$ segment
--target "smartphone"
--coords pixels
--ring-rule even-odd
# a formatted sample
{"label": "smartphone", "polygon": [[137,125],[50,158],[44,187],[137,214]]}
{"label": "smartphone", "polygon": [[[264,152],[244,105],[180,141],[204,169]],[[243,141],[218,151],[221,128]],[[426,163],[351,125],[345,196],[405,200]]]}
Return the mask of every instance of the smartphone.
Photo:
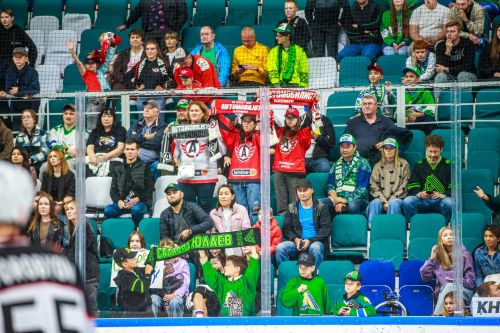
{"label": "smartphone", "polygon": [[433,193],[434,192],[429,190],[427,191],[426,192],[427,195],[432,195]]}
{"label": "smartphone", "polygon": [[238,68],[243,68],[244,66],[240,64],[238,64]]}
{"label": "smartphone", "polygon": [[302,249],[304,247],[305,243],[304,241],[300,241],[299,243],[299,247]]}

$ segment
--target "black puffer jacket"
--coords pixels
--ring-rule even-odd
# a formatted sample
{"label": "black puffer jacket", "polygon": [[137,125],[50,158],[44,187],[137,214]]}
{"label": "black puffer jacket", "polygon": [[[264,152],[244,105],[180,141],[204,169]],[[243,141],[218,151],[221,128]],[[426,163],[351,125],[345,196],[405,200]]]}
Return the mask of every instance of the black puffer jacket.
{"label": "black puffer jacket", "polygon": [[[125,200],[132,190],[134,193],[134,197],[138,197],[140,201],[146,204],[150,209],[152,204],[152,194],[154,189],[153,178],[150,170],[148,166],[138,159],[134,163],[130,164],[125,163],[118,165],[113,169],[111,189],[110,190],[110,196],[115,203],[121,200]],[[126,167],[129,169],[127,173]],[[126,177],[128,173],[130,176]]]}
{"label": "black puffer jacket", "polygon": [[[85,263],[86,273],[85,280],[98,279],[99,277],[99,260],[98,255],[97,244],[96,240],[94,236],[94,232],[90,224],[86,223],[86,259]],[[71,260],[71,262],[75,263],[75,236],[71,237],[69,246],[63,250],[63,254]]]}

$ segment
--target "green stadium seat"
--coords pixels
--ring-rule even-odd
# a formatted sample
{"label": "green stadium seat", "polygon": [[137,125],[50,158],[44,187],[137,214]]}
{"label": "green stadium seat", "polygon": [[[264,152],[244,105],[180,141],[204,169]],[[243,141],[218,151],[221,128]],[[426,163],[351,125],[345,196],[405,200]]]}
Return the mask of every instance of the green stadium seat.
{"label": "green stadium seat", "polygon": [[276,301],[277,307],[277,316],[292,316],[292,309],[290,308],[284,307],[279,299],[279,294],[285,287],[288,281],[299,274],[297,263],[296,261],[286,261],[282,262],[278,268],[278,280],[277,303]]}
{"label": "green stadium seat", "polygon": [[0,3],[1,8],[7,8],[11,9],[14,13],[14,24],[16,24],[22,28],[25,29],[28,18],[28,2],[25,0],[2,0]]}
{"label": "green stadium seat", "polygon": [[273,216],[277,222],[279,226],[281,231],[282,231],[282,241],[286,241],[288,239],[286,239],[284,234],[283,231],[284,220],[284,216],[278,215],[277,214]]}
{"label": "green stadium seat", "polygon": [[[492,127],[500,129],[500,106],[499,108],[500,100],[500,89],[483,89],[478,92],[476,96],[476,116],[475,127]],[[491,103],[489,104],[481,104],[483,103]],[[493,119],[496,122],[492,122]]]}
{"label": "green stadium seat", "polygon": [[339,84],[341,87],[350,86],[366,86],[369,84],[368,77],[368,72],[367,68],[371,63],[370,58],[363,56],[349,56],[343,58],[340,62],[340,69]]}
{"label": "green stadium seat", "polygon": [[226,45],[241,45],[241,27],[239,26],[222,26],[217,28],[215,32],[217,41],[225,46]]}
{"label": "green stadium seat", "polygon": [[413,239],[420,238],[430,238],[437,239],[438,233],[440,229],[446,225],[445,219],[443,215],[435,213],[430,213],[428,214],[417,214],[413,216],[410,222],[410,236],[409,234],[410,243]]}
{"label": "green stadium seat", "polygon": [[370,241],[371,245],[374,241],[383,240],[399,240],[406,247],[406,221],[404,217],[400,214],[379,214],[372,219],[370,237]]}
{"label": "green stadium seat", "polygon": [[425,154],[425,144],[424,146],[425,135],[423,131],[415,129],[413,129],[409,131],[411,131],[413,135],[412,141],[408,147],[405,151],[406,152],[418,152],[422,154]]}
{"label": "green stadium seat", "polygon": [[193,26],[202,26],[209,25],[215,28],[221,25],[226,16],[226,12],[225,8],[226,2],[225,0],[197,0],[196,5],[196,12],[193,18]]}
{"label": "green stadium seat", "polygon": [[76,65],[74,64],[66,66],[64,71],[63,86],[63,92],[72,92],[86,90],[86,86],[81,77],[81,75]]}
{"label": "green stadium seat", "polygon": [[88,14],[90,16],[92,23],[95,20],[96,0],[67,0],[66,3],[66,13]]}
{"label": "green stadium seat", "polygon": [[343,296],[345,293],[345,287],[344,283],[340,284],[332,285],[329,284],[327,285],[330,299],[332,300],[335,305],[335,300],[340,300]]}
{"label": "green stadium seat", "polygon": [[254,25],[253,27],[255,31],[256,35],[256,40],[262,44],[263,44],[271,48],[275,45],[275,38],[274,33],[272,30],[275,26],[272,24],[262,24],[260,25]]}
{"label": "green stadium seat", "polygon": [[481,237],[463,237],[462,239],[462,243],[467,250],[471,253],[473,253],[476,248],[483,243],[483,238]]}
{"label": "green stadium seat", "polygon": [[404,151],[401,156],[409,163],[411,169],[413,169],[413,168],[418,162],[419,161],[424,158],[424,154],[420,153],[421,152],[409,151]]}
{"label": "green stadium seat", "polygon": [[325,191],[325,186],[327,183],[327,181],[329,173],[307,173],[306,177],[310,182],[314,191],[314,195],[316,199],[323,198],[327,197],[327,193]]}
{"label": "green stadium seat", "polygon": [[345,276],[350,272],[355,270],[353,263],[347,260],[340,260],[336,261],[324,261],[320,264],[319,271],[318,275],[329,285],[343,285]]}
{"label": "green stadium seat", "polygon": [[102,29],[87,29],[82,32],[81,36],[81,40],[79,56],[80,60],[84,61],[85,57],[96,49],[100,47],[99,44],[99,38],[101,34],[106,32],[108,30]]}
{"label": "green stadium seat", "polygon": [[375,260],[388,262],[392,262],[396,270],[398,270],[400,265],[403,260],[404,256],[404,247],[403,243],[399,240],[393,239],[380,239],[382,240],[377,240],[370,243],[369,252],[369,260]]}
{"label": "green stadium seat", "polygon": [[94,236],[97,242],[98,231],[98,227],[97,222],[93,219],[87,218],[87,223],[91,226]]}
{"label": "green stadium seat", "polygon": [[160,240],[160,228],[159,224],[160,222],[159,218],[143,218],[139,224],[139,230],[144,236],[146,242],[146,246],[148,249],[153,245],[159,246]]}
{"label": "green stadium seat", "polygon": [[129,246],[127,245],[129,235],[136,229],[134,223],[131,219],[125,218],[114,218],[110,219],[107,219],[102,222],[101,229],[101,237],[108,238],[115,249]]}
{"label": "green stadium seat", "polygon": [[402,69],[406,67],[406,61],[407,57],[399,55],[382,55],[377,59],[376,63],[382,68],[384,72],[384,76],[383,81],[389,81],[393,84],[397,85],[401,84],[402,73]]}
{"label": "green stadium seat", "polygon": [[493,193],[493,185],[491,172],[487,169],[469,169],[467,170],[462,170],[462,202],[463,212],[476,212],[483,213],[488,219],[491,215],[491,211],[484,203],[473,191],[478,185],[487,193]]}
{"label": "green stadium seat", "polygon": [[282,8],[283,9],[273,10],[263,10],[262,13],[260,20],[260,24],[272,25],[276,26],[278,22],[284,18],[285,17],[284,13],[284,9]]}
{"label": "green stadium seat", "polygon": [[475,238],[482,239],[483,237],[484,230],[488,223],[487,222],[486,218],[483,214],[479,213],[462,213],[462,238]]}
{"label": "green stadium seat", "polygon": [[192,292],[193,292],[196,286],[196,281],[197,277],[196,273],[197,271],[196,267],[193,263],[189,262],[188,262],[190,273],[190,280],[189,291]]}
{"label": "green stadium seat", "polygon": [[[57,125],[62,123],[62,111],[64,106],[68,104],[74,104],[75,102],[74,98],[70,99],[61,99],[51,100],[47,103],[47,107],[46,114],[49,115],[48,122],[46,121],[44,126],[47,130]],[[60,115],[56,115],[57,112]]]}
{"label": "green stadium seat", "polygon": [[492,182],[497,182],[500,175],[500,158],[499,154],[495,151],[471,151],[468,153],[467,164],[467,169],[482,169],[486,168],[491,171],[492,178]]}
{"label": "green stadium seat", "polygon": [[98,14],[97,12],[98,18],[100,14],[108,15],[113,14],[113,15],[117,15],[125,19],[127,15],[128,0],[98,0]]}
{"label": "green stadium seat", "polygon": [[336,115],[343,115],[349,117],[355,116],[355,107],[356,100],[359,94],[359,91],[343,91],[332,94],[328,97],[327,105],[328,109],[326,115],[330,118]]}
{"label": "green stadium seat", "polygon": [[495,151],[500,154],[500,144],[498,144],[500,141],[500,130],[496,128],[492,127],[485,127],[481,128],[474,128],[470,130],[468,138],[468,152],[491,151]]}
{"label": "green stadium seat", "polygon": [[347,258],[354,262],[358,262],[363,260],[367,245],[367,220],[363,215],[353,214],[342,214],[336,216],[333,220],[331,234],[331,245],[332,247],[330,255],[334,258]]}
{"label": "green stadium seat", "polygon": [[39,16],[54,16],[58,18],[61,23],[62,18],[62,14],[63,8],[61,1],[47,0],[36,0],[33,5],[32,10],[32,17]]}
{"label": "green stadium seat", "polygon": [[428,238],[417,238],[410,241],[408,248],[408,260],[426,260],[430,258],[431,252],[432,247],[437,244],[437,233],[436,237]]}
{"label": "green stadium seat", "polygon": [[[437,111],[437,121],[451,121],[451,117],[453,110],[453,105],[441,105],[444,104],[452,104],[454,100],[453,93],[452,91],[444,91],[440,94],[440,98],[439,105]],[[471,91],[461,91],[460,95],[461,111],[461,120],[469,122],[462,123],[462,127],[469,126],[472,124],[473,114],[473,97]],[[439,128],[449,128],[451,124],[439,124]]]}
{"label": "green stadium seat", "polygon": [[[452,158],[451,154],[452,150],[452,143],[454,139],[453,135],[454,131],[450,129],[436,129],[432,131],[432,134],[440,135],[445,142],[442,152],[443,157],[444,157],[451,160]],[[465,157],[464,152],[465,154],[465,137],[464,133],[460,130],[460,141],[461,145],[462,159],[466,158]]]}
{"label": "green stadium seat", "polygon": [[110,288],[110,284],[112,264],[110,263],[99,263],[99,284],[98,293],[97,297],[98,307],[100,311],[111,311],[111,298],[114,293],[114,288]]}
{"label": "green stadium seat", "polygon": [[117,27],[125,23],[125,19],[123,16],[115,15],[110,15],[103,13],[105,12],[100,12],[102,13],[99,13],[94,26],[95,29],[101,29],[114,32],[116,28]]}
{"label": "green stadium seat", "polygon": [[130,48],[130,45],[129,32],[134,29],[131,27],[128,28],[130,29],[126,29],[116,33],[121,39],[122,41],[117,47],[117,53],[119,53],[124,50]]}
{"label": "green stadium seat", "polygon": [[191,48],[191,49],[198,45],[200,42],[200,27],[189,27],[185,29],[184,29],[183,33],[182,42],[182,46],[186,48]]}
{"label": "green stadium seat", "polygon": [[227,17],[226,21],[226,25],[231,25],[229,26],[237,25],[241,27],[250,26],[254,25],[256,23],[257,17],[257,13],[255,12],[243,10],[230,10]]}

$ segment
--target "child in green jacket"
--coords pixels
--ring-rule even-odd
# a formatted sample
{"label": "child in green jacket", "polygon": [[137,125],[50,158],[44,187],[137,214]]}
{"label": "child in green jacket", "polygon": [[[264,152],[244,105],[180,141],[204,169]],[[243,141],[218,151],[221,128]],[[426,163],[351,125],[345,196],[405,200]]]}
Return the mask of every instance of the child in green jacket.
{"label": "child in green jacket", "polygon": [[247,265],[246,260],[242,257],[233,255],[226,257],[226,262],[224,268],[224,274],[216,270],[209,261],[205,251],[199,251],[200,259],[200,263],[202,267],[204,280],[210,287],[214,291],[221,306],[220,316],[253,316],[256,314],[255,307],[255,301],[257,284],[260,273],[260,261],[258,253],[255,246],[252,246],[250,258]]}
{"label": "child in green jacket", "polygon": [[332,314],[342,316],[354,316],[361,317],[374,316],[376,315],[376,311],[374,307],[366,296],[362,295],[360,291],[361,287],[361,275],[356,271],[352,271],[345,276],[345,290],[346,292],[341,299],[337,301],[333,308]]}
{"label": "child in green jacket", "polygon": [[299,257],[297,264],[299,267],[299,276],[289,280],[285,288],[280,293],[280,300],[285,307],[293,307],[293,315],[318,315],[331,314],[331,309],[332,305],[327,286],[323,279],[314,275],[315,269],[315,259],[310,253],[304,252]]}

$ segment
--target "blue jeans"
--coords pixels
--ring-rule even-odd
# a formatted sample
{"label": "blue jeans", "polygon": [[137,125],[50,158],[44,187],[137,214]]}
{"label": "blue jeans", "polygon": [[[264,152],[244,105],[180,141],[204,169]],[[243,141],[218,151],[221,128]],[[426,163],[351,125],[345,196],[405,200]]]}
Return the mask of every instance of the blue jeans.
{"label": "blue jeans", "polygon": [[448,223],[451,219],[452,205],[452,201],[451,197],[446,197],[442,199],[422,199],[416,196],[409,196],[404,199],[403,204],[403,208],[404,214],[408,222],[409,222],[414,215],[418,213],[436,212],[442,214],[445,218]]}
{"label": "blue jeans", "polygon": [[380,45],[371,43],[362,43],[358,44],[351,44],[343,48],[338,54],[337,58],[338,64],[345,56],[365,56],[371,59],[372,62],[375,62],[380,51]]}
{"label": "blue jeans", "polygon": [[[476,74],[464,71],[462,71],[455,77],[452,75],[448,73],[437,73],[434,79],[434,83],[447,83],[451,81],[466,82],[473,82],[477,81],[477,77]],[[439,99],[440,94],[443,89],[444,88],[434,88],[434,95],[436,99]]]}
{"label": "blue jeans", "polygon": [[252,182],[231,182],[231,186],[234,190],[235,194],[235,199],[237,203],[245,207],[247,210],[251,219],[252,224],[256,223],[258,219],[258,215],[255,211],[256,207],[260,207],[260,195],[261,197],[260,188],[260,183]]}
{"label": "blue jeans", "polygon": [[[285,261],[289,261],[291,256],[298,257],[299,253],[296,246],[294,242],[290,241],[285,241],[277,245],[276,251],[276,259],[278,268],[281,263]],[[319,266],[324,259],[324,244],[318,241],[314,241],[316,242],[311,243],[307,250],[315,259],[315,266],[317,272]]]}
{"label": "blue jeans", "polygon": [[161,175],[161,174],[160,170],[157,169],[158,163],[159,165],[159,160],[155,160],[155,161],[148,163],[147,164],[153,176],[155,182]]}
{"label": "blue jeans", "polygon": [[196,203],[208,214],[209,214],[213,207],[212,203],[213,199],[213,194],[215,189],[216,183],[192,184],[179,183],[179,188],[183,191],[184,195],[184,200]]}
{"label": "blue jeans", "polygon": [[[351,201],[346,205],[347,210],[342,213],[351,214],[362,214],[365,212],[367,205],[368,204],[366,200],[362,199],[355,199]],[[335,211],[335,207],[330,197],[325,197],[327,198],[322,198],[318,199],[318,201],[327,206],[329,210],[332,217],[333,217],[338,214],[340,214]]]}
{"label": "blue jeans", "polygon": [[329,172],[331,167],[330,164],[329,160],[326,158],[312,159],[314,158],[306,158],[306,167],[307,173],[327,173]]}
{"label": "blue jeans", "polygon": [[137,110],[139,111],[143,111],[144,109],[144,103],[150,100],[154,100],[158,103],[160,107],[160,111],[165,110],[165,100],[163,97],[155,96],[144,96],[140,97],[138,96],[136,100],[137,106]]}
{"label": "blue jeans", "polygon": [[[371,224],[373,217],[383,212],[383,205],[380,199],[373,199],[369,204],[366,210],[366,214],[368,219],[368,222]],[[389,200],[388,205],[387,214],[401,214],[401,208],[403,203],[403,199],[393,199]]]}
{"label": "blue jeans", "polygon": [[139,202],[130,209],[123,209],[119,208],[118,203],[114,203],[109,205],[105,207],[104,212],[105,218],[112,218],[121,216],[123,214],[130,212],[133,221],[136,227],[140,224],[138,223],[143,219],[144,215],[148,212],[148,206],[143,202]]}
{"label": "blue jeans", "polygon": [[[175,296],[168,304],[168,317],[183,317],[184,313],[184,298],[180,296]],[[165,303],[160,295],[153,294],[151,295],[152,305],[152,309],[155,317],[158,317],[158,313],[162,311]]]}
{"label": "blue jeans", "polygon": [[402,46],[397,52],[394,47],[390,46],[386,46],[384,47],[383,48],[383,54],[386,55],[400,55],[407,56],[408,48],[408,46]]}

